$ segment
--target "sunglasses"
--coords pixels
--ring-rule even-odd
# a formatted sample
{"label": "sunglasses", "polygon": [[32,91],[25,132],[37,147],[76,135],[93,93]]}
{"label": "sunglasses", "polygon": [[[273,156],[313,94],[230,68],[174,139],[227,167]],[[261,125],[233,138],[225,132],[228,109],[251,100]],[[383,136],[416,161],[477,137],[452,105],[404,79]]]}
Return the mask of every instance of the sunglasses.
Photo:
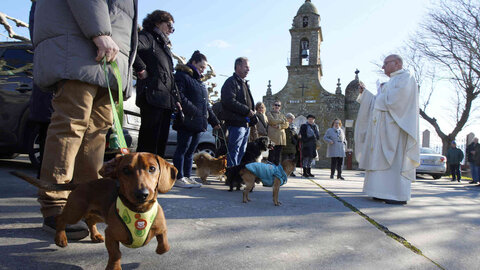
{"label": "sunglasses", "polygon": [[279,104],[274,104],[275,107],[281,107],[281,105]]}
{"label": "sunglasses", "polygon": [[167,22],[167,25],[169,29],[172,33],[175,31],[175,28],[174,28],[172,23],[171,22]]}

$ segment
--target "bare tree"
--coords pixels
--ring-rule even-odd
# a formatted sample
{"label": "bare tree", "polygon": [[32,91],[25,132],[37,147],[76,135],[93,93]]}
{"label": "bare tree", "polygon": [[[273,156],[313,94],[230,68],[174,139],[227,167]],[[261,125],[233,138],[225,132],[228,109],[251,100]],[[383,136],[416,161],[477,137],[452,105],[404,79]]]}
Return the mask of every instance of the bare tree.
{"label": "bare tree", "polygon": [[466,125],[472,110],[473,103],[480,93],[480,2],[476,0],[439,0],[435,8],[430,11],[426,21],[422,25],[410,44],[410,49],[414,48],[414,53],[419,55],[409,58],[418,59],[424,59],[433,64],[436,70],[428,76],[424,76],[421,63],[413,64],[419,68],[417,76],[420,84],[424,78],[430,78],[434,83],[436,74],[445,74],[454,86],[456,100],[451,104],[456,110],[454,117],[456,122],[454,127],[449,134],[442,130],[435,117],[426,113],[434,88],[432,84],[428,97],[420,110],[420,116],[431,124],[442,141],[443,147],[442,151],[445,155],[450,143]]}
{"label": "bare tree", "polygon": [[31,40],[23,36],[16,34],[12,27],[9,23],[8,20],[13,21],[16,25],[16,27],[24,27],[28,28],[29,26],[28,24],[22,21],[15,18],[9,16],[4,13],[0,12],[0,25],[3,25],[8,34],[9,39],[10,38],[28,42]]}

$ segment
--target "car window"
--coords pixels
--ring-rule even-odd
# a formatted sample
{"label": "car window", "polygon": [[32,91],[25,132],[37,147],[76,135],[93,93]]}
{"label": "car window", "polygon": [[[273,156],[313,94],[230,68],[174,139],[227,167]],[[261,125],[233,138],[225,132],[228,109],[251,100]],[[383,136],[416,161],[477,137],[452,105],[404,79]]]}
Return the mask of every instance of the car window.
{"label": "car window", "polygon": [[433,149],[427,148],[421,148],[420,151],[421,154],[437,154]]}
{"label": "car window", "polygon": [[33,80],[33,53],[32,51],[20,48],[13,48],[11,49],[6,49],[2,55],[0,59],[0,87],[5,90],[15,90],[21,87],[28,89],[30,86],[30,90]]}

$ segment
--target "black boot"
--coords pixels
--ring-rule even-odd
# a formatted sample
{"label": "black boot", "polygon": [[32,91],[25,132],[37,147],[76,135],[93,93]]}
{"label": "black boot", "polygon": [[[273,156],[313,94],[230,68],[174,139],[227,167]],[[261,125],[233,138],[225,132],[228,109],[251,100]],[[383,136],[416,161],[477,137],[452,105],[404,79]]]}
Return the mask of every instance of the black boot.
{"label": "black boot", "polygon": [[331,163],[331,170],[330,179],[333,179],[334,177],[335,170],[336,166],[335,160],[336,159],[332,158]]}
{"label": "black boot", "polygon": [[308,168],[308,172],[307,172],[310,177],[315,177],[311,172],[311,168]]}
{"label": "black boot", "polygon": [[337,179],[344,180],[345,180],[342,176],[342,165],[343,161],[339,161],[337,164]]}
{"label": "black boot", "polygon": [[303,172],[302,176],[305,177],[309,177],[308,172],[307,174],[308,169],[305,167],[303,167]]}

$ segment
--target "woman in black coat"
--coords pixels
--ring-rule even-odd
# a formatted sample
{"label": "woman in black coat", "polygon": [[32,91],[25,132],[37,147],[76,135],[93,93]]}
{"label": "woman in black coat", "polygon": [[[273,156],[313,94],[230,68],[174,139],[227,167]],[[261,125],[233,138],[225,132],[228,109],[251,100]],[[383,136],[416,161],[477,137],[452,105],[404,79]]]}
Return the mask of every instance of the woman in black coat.
{"label": "woman in black coat", "polygon": [[181,99],[181,104],[185,115],[185,119],[183,123],[175,127],[177,131],[177,145],[173,160],[174,166],[178,169],[177,180],[174,186],[183,187],[198,187],[202,185],[191,178],[191,174],[193,159],[193,154],[197,147],[201,133],[206,131],[208,123],[216,129],[220,128],[220,123],[213,111],[209,103],[208,93],[206,87],[201,81],[202,74],[207,66],[207,60],[205,56],[196,50],[186,65],[178,65],[176,69],[175,81],[180,93]]}
{"label": "woman in black coat", "polygon": [[312,115],[307,115],[307,123],[301,125],[300,130],[300,136],[302,144],[303,176],[306,177],[315,177],[311,172],[311,167],[313,160],[317,155],[316,148],[316,143],[319,138],[319,131],[318,126],[314,123],[316,118]]}
{"label": "woman in black coat", "polygon": [[176,91],[173,75],[173,65],[172,54],[170,48],[171,44],[168,36],[174,32],[173,24],[174,20],[171,14],[165,11],[157,10],[147,15],[143,22],[143,30],[139,32],[137,55],[133,66],[137,75],[137,90],[136,105],[140,108],[141,120],[141,124],[138,141],[137,152],[148,152],[164,156],[166,146],[168,138],[171,116],[175,106],[175,102],[179,100]]}

